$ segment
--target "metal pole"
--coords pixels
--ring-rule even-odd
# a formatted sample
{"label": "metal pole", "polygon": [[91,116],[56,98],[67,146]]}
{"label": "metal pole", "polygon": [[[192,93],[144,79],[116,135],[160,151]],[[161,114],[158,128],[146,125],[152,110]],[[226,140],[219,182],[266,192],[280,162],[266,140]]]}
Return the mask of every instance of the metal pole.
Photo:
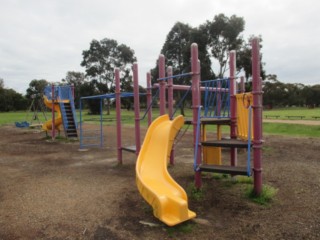
{"label": "metal pole", "polygon": [[253,150],[254,162],[254,166],[253,170],[254,174],[254,191],[256,195],[260,195],[262,191],[262,87],[260,75],[260,51],[259,38],[255,37],[252,41],[252,76],[253,92],[252,90],[253,98],[253,109],[254,129]]}
{"label": "metal pole", "polygon": [[55,140],[55,112],[54,108],[55,104],[54,102],[55,94],[55,87],[53,83],[51,87],[51,91],[52,97],[51,96],[52,104],[52,140]]}
{"label": "metal pole", "polygon": [[[197,125],[200,103],[201,105],[200,92],[200,66],[198,58],[198,46],[195,42],[191,46],[191,71],[193,72],[192,79],[192,98],[193,118],[193,122],[192,120],[193,128],[193,136],[194,152],[197,152],[196,166],[197,165],[201,164],[201,149],[200,145],[196,146],[196,140],[200,138],[199,133],[200,135],[200,131],[197,132]],[[202,183],[201,178],[201,172],[196,170],[195,175],[195,184],[196,188],[201,188]]]}
{"label": "metal pole", "polygon": [[100,146],[102,149],[103,143],[103,121],[102,117],[103,113],[103,102],[102,100],[104,99],[100,98]]}
{"label": "metal pole", "polygon": [[81,131],[83,131],[82,127],[83,129],[82,116],[82,101],[80,97],[79,109],[80,107],[80,149],[84,148],[83,147],[83,132]]}
{"label": "metal pole", "polygon": [[[173,80],[172,78],[168,78],[168,86],[167,84],[168,92],[168,113],[171,120],[173,117]],[[172,73],[172,68],[170,65],[167,69],[167,75],[168,77],[172,76],[173,72]]]}
{"label": "metal pole", "polygon": [[146,76],[147,78],[147,106],[151,106],[149,109],[148,114],[148,126],[150,126],[152,121],[152,94],[151,79],[151,74],[149,71]]}
{"label": "metal pole", "polygon": [[120,83],[120,73],[118,68],[115,68],[115,88],[116,106],[116,121],[117,139],[117,149],[118,163],[121,164],[122,164],[122,144],[121,125],[121,102]]}
{"label": "metal pole", "polygon": [[134,102],[135,120],[135,133],[136,151],[136,155],[138,155],[140,151],[140,111],[139,92],[138,71],[138,65],[139,64],[135,63],[133,65],[133,73],[134,91]]}
{"label": "metal pole", "polygon": [[240,79],[240,92],[243,93],[245,92],[245,87],[244,76],[241,76]]}
{"label": "metal pole", "polygon": [[[166,93],[165,91],[166,83],[164,80],[160,80],[159,82],[160,86],[159,94],[160,102],[160,115],[164,115],[166,112]],[[164,78],[165,76],[165,59],[164,55],[160,54],[159,57],[158,63],[159,71],[159,78]]]}
{"label": "metal pole", "polygon": [[[167,86],[168,96],[168,111],[169,117],[172,121],[173,117],[173,83],[173,79],[169,77],[171,77],[173,73],[172,71],[172,67],[170,65],[167,69],[168,82]],[[170,155],[170,164],[173,165],[174,165],[174,148],[173,146]]]}
{"label": "metal pole", "polygon": [[[231,122],[230,135],[231,139],[236,139],[237,137],[237,118],[236,99],[236,95],[235,97],[236,91],[236,82],[235,78],[236,60],[236,52],[232,50],[229,54],[230,60],[229,64],[230,66],[230,99],[231,103],[230,106],[231,118]],[[230,155],[231,166],[236,166],[237,164],[237,148],[231,148]]]}

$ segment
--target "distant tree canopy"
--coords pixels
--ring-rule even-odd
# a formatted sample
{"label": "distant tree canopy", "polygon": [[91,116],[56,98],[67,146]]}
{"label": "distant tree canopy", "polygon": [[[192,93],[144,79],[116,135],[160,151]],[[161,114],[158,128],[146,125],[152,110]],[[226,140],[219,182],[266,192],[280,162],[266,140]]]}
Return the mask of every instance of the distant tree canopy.
{"label": "distant tree canopy", "polygon": [[83,61],[81,62],[81,66],[85,67],[86,75],[95,87],[98,93],[109,93],[114,91],[114,72],[115,68],[119,68],[121,71],[121,79],[122,89],[126,90],[126,87],[133,81],[130,75],[132,66],[136,59],[134,52],[131,48],[123,44],[119,44],[116,40],[105,38],[100,41],[94,40],[90,43],[90,47],[88,50],[84,50],[82,54],[83,56]]}
{"label": "distant tree canopy", "polygon": [[[246,42],[243,38],[242,33],[245,28],[245,22],[243,18],[233,15],[229,18],[223,14],[218,14],[211,21],[207,21],[199,26],[194,28],[184,23],[178,22],[174,25],[167,35],[166,40],[160,52],[166,56],[166,64],[173,67],[174,74],[189,72],[190,70],[190,47],[193,42],[198,43],[199,57],[201,65],[201,79],[206,80],[224,77],[229,69],[229,52],[232,50],[236,50],[237,54],[237,71],[244,70],[248,82],[251,75],[251,36]],[[158,71],[157,66],[152,70],[153,82],[158,78]],[[186,79],[178,80],[182,84],[189,84],[190,78],[184,78]],[[263,68],[263,64],[261,64],[261,77],[265,79],[265,73]],[[261,46],[262,39],[260,36],[260,48]]]}
{"label": "distant tree canopy", "polygon": [[[91,92],[92,95],[100,94],[104,94],[114,92],[114,72],[115,68],[119,68],[121,73],[120,79],[121,85],[121,89],[125,91],[130,91],[132,88],[132,78],[131,71],[133,63],[137,60],[132,49],[124,44],[119,44],[116,40],[105,38],[100,41],[94,40],[90,43],[90,47],[88,50],[84,50],[82,54],[83,56],[83,61],[81,62],[81,66],[86,67],[86,76],[90,79],[90,84],[86,84],[84,87],[88,90],[91,89],[87,93]],[[97,113],[97,108],[90,107],[91,113]],[[96,105],[98,101],[91,100],[88,102],[93,102],[92,106]]]}
{"label": "distant tree canopy", "polygon": [[29,87],[26,91],[26,98],[30,100],[30,98],[31,100],[33,95],[42,95],[45,87],[50,83],[48,81],[44,79],[39,79],[41,80],[34,79],[29,83]]}
{"label": "distant tree canopy", "polygon": [[320,105],[320,85],[306,86],[300,83],[282,83],[277,79],[277,75],[273,74],[266,75],[266,79],[263,83],[263,104],[269,108],[278,107],[296,106],[319,107]]}
{"label": "distant tree canopy", "polygon": [[[191,27],[188,23],[176,22],[168,33],[160,52],[166,56],[166,66],[173,66],[173,75],[191,72],[190,53],[190,47],[193,42],[198,43],[199,57],[201,65],[201,80],[208,80],[228,76],[229,64],[229,50],[236,50],[237,74],[244,73],[246,80],[246,89],[250,91],[252,74],[251,63],[251,42],[253,35],[246,39],[242,35],[245,28],[245,22],[244,18],[233,15],[229,17],[224,14],[219,14],[196,27]],[[114,68],[120,68],[120,78],[122,91],[132,92],[132,64],[137,61],[134,50],[124,44],[119,44],[116,40],[105,38],[99,41],[95,40],[90,41],[89,49],[82,51],[83,58],[80,65],[85,68],[85,73],[72,71],[67,72],[66,77],[62,80],[62,84],[74,85],[76,106],[79,107],[79,97],[84,96],[89,96],[114,92]],[[297,83],[282,83],[275,74],[267,74],[264,69],[263,56],[260,52],[261,76],[263,80],[263,104],[272,107],[297,106],[320,107],[320,85],[308,86]],[[34,79],[30,82],[25,96],[5,87],[4,80],[0,77],[0,111],[7,111],[25,109],[31,102],[33,95],[42,95],[44,87],[49,83],[44,79]],[[100,113],[100,100],[87,101],[91,113]],[[175,84],[191,85],[190,77],[174,79]],[[157,81],[159,74],[157,65],[151,70],[153,83]],[[129,109],[132,104],[132,98],[127,98],[122,101]],[[175,95],[177,103],[181,98],[181,91],[176,91]],[[260,35],[260,47],[261,49],[263,40]],[[181,107],[181,113],[183,114],[184,102]],[[185,99],[190,102],[190,95]],[[142,105],[145,98],[141,98]]]}
{"label": "distant tree canopy", "polygon": [[1,77],[0,79],[0,112],[14,111],[23,110],[27,109],[28,103],[27,99],[21,94],[12,89],[5,88],[4,80]]}

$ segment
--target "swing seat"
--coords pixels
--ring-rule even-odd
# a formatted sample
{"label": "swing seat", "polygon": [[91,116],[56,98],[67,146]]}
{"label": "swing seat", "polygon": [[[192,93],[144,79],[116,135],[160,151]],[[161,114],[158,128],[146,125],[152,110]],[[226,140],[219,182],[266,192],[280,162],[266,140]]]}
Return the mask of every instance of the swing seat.
{"label": "swing seat", "polygon": [[21,128],[26,128],[30,126],[30,124],[28,122],[24,121],[22,122],[15,122],[15,126]]}

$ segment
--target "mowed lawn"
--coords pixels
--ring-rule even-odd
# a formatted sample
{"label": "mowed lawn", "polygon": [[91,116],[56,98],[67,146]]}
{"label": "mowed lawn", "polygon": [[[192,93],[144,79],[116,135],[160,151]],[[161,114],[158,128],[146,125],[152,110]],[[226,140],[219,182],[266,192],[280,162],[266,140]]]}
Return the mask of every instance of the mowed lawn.
{"label": "mowed lawn", "polygon": [[[311,137],[320,137],[320,108],[309,109],[305,108],[285,108],[285,109],[263,110],[263,119],[278,119],[282,120],[295,119],[301,119],[301,115],[303,120],[311,120],[319,122],[319,125],[306,125],[298,124],[276,123],[263,123],[263,133],[266,134],[298,136]],[[0,112],[0,125],[13,125],[17,122],[21,122],[26,121],[33,124],[43,123],[47,120],[51,119],[51,112],[46,112],[44,115],[42,112],[38,112],[36,116],[33,112],[25,113],[27,112]],[[122,120],[122,124],[127,125],[134,125],[134,111],[122,110],[121,112]],[[87,110],[82,111],[82,121],[99,124],[100,119],[100,115],[89,115]],[[104,125],[116,125],[116,120],[115,110],[111,110],[110,116],[104,112],[102,118]],[[186,114],[187,118],[191,118],[192,114],[191,109],[186,109]],[[153,119],[159,115],[158,109],[153,109]],[[140,121],[142,126],[147,126],[147,117]],[[228,127],[224,127],[222,132],[227,133],[229,132]],[[140,117],[144,117],[145,111],[141,109]],[[210,130],[215,131],[215,126],[211,126],[207,129]],[[80,115],[78,111],[78,117],[77,121],[80,122]],[[193,127],[189,127],[190,131]]]}

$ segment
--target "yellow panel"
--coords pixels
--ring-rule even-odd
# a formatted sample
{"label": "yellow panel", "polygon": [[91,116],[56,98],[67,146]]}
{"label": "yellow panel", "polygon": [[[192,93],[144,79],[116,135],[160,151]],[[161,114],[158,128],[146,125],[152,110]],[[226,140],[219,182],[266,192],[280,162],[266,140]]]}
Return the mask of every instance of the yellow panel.
{"label": "yellow panel", "polygon": [[[253,105],[253,97],[252,93],[239,93],[241,94],[236,94],[237,104],[237,135],[240,139],[247,140],[248,140],[248,113],[248,107]],[[251,139],[253,139],[253,122],[251,118]]]}
{"label": "yellow panel", "polygon": [[[206,164],[211,164],[220,165],[222,164],[221,157],[221,147],[214,147],[208,146],[204,146],[202,147],[203,151],[203,163]],[[222,129],[220,125],[217,125],[217,140],[221,140],[222,134],[221,129]],[[206,140],[206,136],[204,135],[203,139]],[[204,130],[203,134],[206,134]]]}
{"label": "yellow panel", "polygon": [[169,226],[173,226],[180,223],[195,217],[197,215],[188,209],[188,201],[186,193],[182,187],[174,181],[174,180],[167,171],[167,163],[172,147],[175,138],[178,132],[185,122],[183,116],[179,116],[171,121],[168,115],[162,115],[155,120],[149,127],[141,149],[136,164],[136,183],[140,193],[145,200],[153,207],[153,215]]}

